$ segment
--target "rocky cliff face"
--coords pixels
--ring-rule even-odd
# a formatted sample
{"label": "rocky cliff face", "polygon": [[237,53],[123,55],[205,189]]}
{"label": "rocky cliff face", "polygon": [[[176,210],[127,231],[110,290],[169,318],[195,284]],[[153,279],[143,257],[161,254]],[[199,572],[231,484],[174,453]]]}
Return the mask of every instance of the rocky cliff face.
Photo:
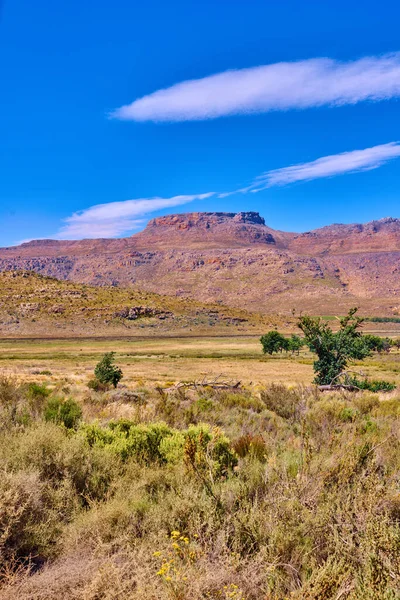
{"label": "rocky cliff face", "polygon": [[360,304],[375,314],[391,314],[397,311],[400,301],[400,219],[387,218],[366,224],[333,225],[302,234],[275,231],[267,226],[263,218],[256,212],[226,213],[180,213],[152,219],[143,231],[128,238],[73,241],[38,240],[17,247],[0,249],[0,270],[27,269],[62,279],[99,285],[131,286],[151,291],[189,297],[267,312],[290,311],[293,307],[320,312],[335,312],[339,306],[345,307]]}

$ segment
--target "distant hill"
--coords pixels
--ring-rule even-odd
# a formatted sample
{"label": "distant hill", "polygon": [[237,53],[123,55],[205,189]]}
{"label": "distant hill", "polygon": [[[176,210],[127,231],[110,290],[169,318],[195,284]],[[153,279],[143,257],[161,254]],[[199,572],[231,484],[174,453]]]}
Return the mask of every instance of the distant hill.
{"label": "distant hill", "polygon": [[143,231],[128,238],[72,241],[39,240],[0,250],[0,270],[29,270],[57,278],[99,286],[130,287],[179,297],[194,298],[201,302],[219,303],[248,310],[269,313],[279,312],[289,315],[293,308],[319,314],[343,312],[355,304],[368,314],[389,315],[400,313],[400,219],[386,218],[365,224],[342,225],[337,224],[301,234],[276,231],[267,226],[263,218],[256,212],[224,213],[173,214],[151,220]]}
{"label": "distant hill", "polygon": [[135,336],[146,335],[201,335],[203,331],[209,334],[233,334],[246,331],[256,333],[276,325],[285,326],[285,322],[279,319],[247,312],[243,310],[217,305],[199,303],[193,300],[164,296],[149,292],[109,287],[97,287],[54,279],[31,272],[12,271],[0,273],[0,336],[7,337]]}

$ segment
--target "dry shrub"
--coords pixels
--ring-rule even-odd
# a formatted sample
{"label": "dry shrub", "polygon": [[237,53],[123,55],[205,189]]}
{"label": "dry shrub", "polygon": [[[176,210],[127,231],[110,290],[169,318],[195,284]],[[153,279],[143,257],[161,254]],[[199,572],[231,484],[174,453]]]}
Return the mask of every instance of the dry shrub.
{"label": "dry shrub", "polygon": [[251,395],[251,393],[247,391],[243,390],[244,391],[221,391],[217,393],[216,397],[219,402],[224,406],[229,408],[236,407],[255,410],[256,412],[260,412],[263,410],[264,406],[263,402],[259,399]]}
{"label": "dry shrub", "polygon": [[4,570],[7,564],[25,564],[29,568],[40,565],[47,559],[53,556],[56,551],[55,543],[61,534],[62,522],[71,519],[77,509],[78,501],[70,483],[66,480],[56,490],[41,480],[38,471],[20,471],[16,473],[2,472],[0,480],[0,562]]}
{"label": "dry shrub", "polygon": [[380,402],[377,396],[378,395],[365,393],[363,394],[358,394],[354,397],[353,402],[354,405],[358,410],[361,414],[365,415],[370,413],[379,406]]}
{"label": "dry shrub", "polygon": [[0,375],[0,430],[5,429],[16,424],[23,419],[24,397],[20,386],[17,381],[12,378]]}
{"label": "dry shrub", "polygon": [[236,440],[233,444],[233,448],[238,456],[242,458],[249,455],[261,461],[265,461],[267,453],[267,447],[262,437],[258,435],[253,435],[249,433],[242,436]]}
{"label": "dry shrub", "polygon": [[304,398],[302,393],[298,390],[290,389],[281,384],[272,384],[260,392],[260,397],[265,407],[269,410],[274,412],[283,418],[292,421],[298,421],[304,409]]}
{"label": "dry shrub", "polygon": [[90,449],[84,439],[78,435],[72,435],[60,427],[51,423],[38,423],[24,431],[13,434],[0,441],[0,457],[10,470],[37,470],[42,481],[49,481],[53,486],[57,486],[65,480],[69,480],[84,504],[91,500],[105,498],[113,479],[118,473],[119,463],[113,456],[100,448]]}

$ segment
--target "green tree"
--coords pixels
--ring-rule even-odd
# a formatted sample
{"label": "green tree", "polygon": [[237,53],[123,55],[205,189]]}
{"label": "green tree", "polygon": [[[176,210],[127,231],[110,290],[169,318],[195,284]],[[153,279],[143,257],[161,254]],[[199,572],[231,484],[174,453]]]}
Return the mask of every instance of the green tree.
{"label": "green tree", "polygon": [[298,325],[304,334],[306,343],[311,351],[317,354],[318,360],[314,362],[315,382],[320,385],[329,385],[345,371],[349,363],[355,359],[361,360],[367,357],[371,352],[360,331],[363,319],[357,316],[357,308],[352,308],[346,316],[340,319],[340,328],[336,333],[324,322],[318,317],[303,316],[299,318]]}
{"label": "green tree", "polygon": [[291,334],[293,335],[287,340],[287,350],[293,353],[295,353],[299,354],[299,353],[301,349],[304,345],[304,340],[299,336],[295,334]]}
{"label": "green tree", "polygon": [[388,337],[384,338],[374,335],[368,334],[363,336],[364,340],[370,349],[371,350],[379,352],[379,353],[384,352],[389,352],[391,347],[395,345],[394,341]]}
{"label": "green tree", "polygon": [[100,362],[96,365],[94,373],[96,379],[103,384],[111,384],[115,389],[123,376],[122,370],[114,364],[114,352],[110,352],[105,354]]}
{"label": "green tree", "polygon": [[276,330],[273,330],[261,336],[260,341],[263,349],[263,353],[273,355],[271,354],[281,352],[284,350],[288,350],[288,340]]}

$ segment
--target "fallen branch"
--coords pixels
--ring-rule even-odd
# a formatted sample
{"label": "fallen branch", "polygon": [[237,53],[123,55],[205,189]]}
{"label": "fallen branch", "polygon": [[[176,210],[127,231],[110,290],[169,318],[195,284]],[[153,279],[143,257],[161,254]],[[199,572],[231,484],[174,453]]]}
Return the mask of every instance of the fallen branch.
{"label": "fallen branch", "polygon": [[340,390],[353,391],[358,391],[361,389],[360,388],[354,385],[338,384],[329,384],[325,385],[322,385],[318,386],[319,391],[336,391]]}
{"label": "fallen branch", "polygon": [[187,382],[179,382],[173,386],[164,389],[165,392],[172,391],[176,391],[180,389],[191,389],[206,388],[206,387],[218,390],[235,390],[240,389],[241,381],[236,381],[236,382],[220,380],[221,375],[220,375],[213,379],[214,380],[208,381],[205,376],[200,382],[195,381]]}

